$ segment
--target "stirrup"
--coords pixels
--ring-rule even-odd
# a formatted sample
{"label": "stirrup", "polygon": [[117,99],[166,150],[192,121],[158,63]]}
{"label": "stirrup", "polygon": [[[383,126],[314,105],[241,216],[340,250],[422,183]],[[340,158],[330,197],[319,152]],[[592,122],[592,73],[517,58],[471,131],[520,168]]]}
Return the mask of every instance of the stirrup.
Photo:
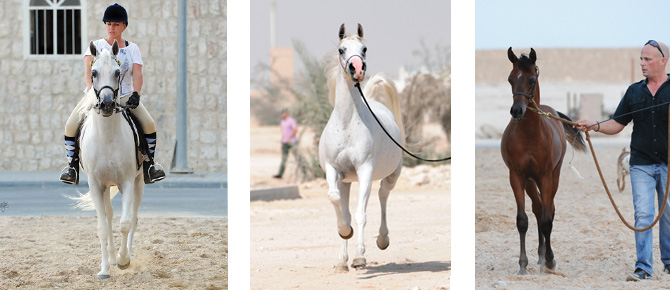
{"label": "stirrup", "polygon": [[[75,167],[69,165],[67,166],[61,170],[61,174],[59,179],[60,181],[65,183],[68,184],[78,185],[79,178],[78,171]],[[69,173],[69,171],[71,168],[74,172],[75,173],[75,177],[74,181],[61,179],[63,178],[62,177],[65,173]]]}

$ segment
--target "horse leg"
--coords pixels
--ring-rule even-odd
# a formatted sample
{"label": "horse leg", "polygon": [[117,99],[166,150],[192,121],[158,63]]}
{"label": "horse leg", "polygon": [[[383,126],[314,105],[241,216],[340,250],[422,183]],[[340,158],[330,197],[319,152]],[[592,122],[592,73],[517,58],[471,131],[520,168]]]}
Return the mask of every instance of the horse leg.
{"label": "horse leg", "polygon": [[394,188],[400,175],[401,167],[400,165],[395,172],[383,179],[380,184],[379,194],[378,192],[381,208],[381,224],[379,230],[379,235],[376,242],[379,249],[384,250],[389,246],[390,241],[388,236],[389,232],[387,226],[386,213],[387,201],[391,190]]}
{"label": "horse leg", "polygon": [[551,270],[555,269],[556,263],[554,259],[554,254],[551,248],[550,238],[553,226],[554,210],[554,201],[553,201],[558,185],[558,177],[556,173],[560,173],[560,165],[553,175],[547,174],[541,178],[542,180],[540,187],[541,196],[543,207],[539,225],[539,229],[542,233],[545,239],[545,267]]}
{"label": "horse leg", "polygon": [[97,227],[101,248],[102,259],[101,264],[101,271],[96,275],[100,279],[105,279],[110,277],[109,269],[110,265],[108,258],[107,244],[109,240],[109,235],[111,235],[111,227],[106,216],[106,210],[103,191],[95,181],[91,180],[89,184],[90,194],[96,209],[98,225]]}
{"label": "horse leg", "polygon": [[[541,221],[542,207],[542,203],[538,190],[537,185],[533,179],[529,179],[526,184],[525,188],[528,195],[531,199],[532,203],[532,209],[539,227]],[[546,252],[544,235],[543,235],[542,231],[538,230],[538,239],[539,243],[538,248],[538,261],[537,263],[541,265],[545,263],[545,252]]]}
{"label": "horse leg", "polygon": [[327,163],[325,164],[326,177],[329,187],[329,198],[335,209],[337,220],[338,233],[341,238],[341,249],[336,267],[336,272],[347,272],[348,268],[347,264],[348,258],[347,240],[353,236],[353,228],[351,228],[351,216],[349,210],[349,199],[350,183],[345,183],[341,182],[341,175],[334,167]]}
{"label": "horse leg", "polygon": [[358,227],[359,234],[357,241],[358,242],[356,258],[352,261],[352,267],[358,269],[366,267],[366,260],[364,257],[365,250],[364,241],[364,228],[366,224],[366,209],[369,199],[372,181],[372,166],[362,165],[357,169],[357,173],[359,185],[359,199],[355,217]]}
{"label": "horse leg", "polygon": [[128,235],[128,245],[127,243],[128,251],[128,255],[130,258],[132,251],[132,244],[134,233],[136,229],[138,220],[138,212],[139,206],[142,200],[144,187],[143,184],[143,175],[137,175],[135,182],[135,190],[132,194],[134,199],[132,209],[132,211],[134,218],[132,221],[132,225]]}
{"label": "horse leg", "polygon": [[130,263],[130,254],[128,246],[129,242],[129,233],[132,227],[136,217],[132,210],[135,201],[134,194],[135,187],[134,182],[126,182],[118,187],[122,195],[122,212],[120,222],[120,229],[122,236],[122,240],[118,254],[117,264],[120,269],[126,269]]}
{"label": "horse leg", "polygon": [[111,202],[110,193],[110,189],[108,186],[103,193],[103,199],[106,211],[106,215],[108,226],[109,224],[110,233],[108,236],[108,242],[107,246],[108,254],[110,265],[116,265],[117,263],[116,254],[117,256],[112,230],[113,210]]}
{"label": "horse leg", "polygon": [[515,172],[510,171],[510,184],[514,193],[515,199],[517,206],[517,212],[516,223],[519,234],[520,242],[520,251],[519,262],[520,268],[518,274],[523,275],[527,274],[526,270],[528,263],[525,246],[525,237],[528,227],[528,218],[525,212],[525,203],[524,186],[525,180]]}

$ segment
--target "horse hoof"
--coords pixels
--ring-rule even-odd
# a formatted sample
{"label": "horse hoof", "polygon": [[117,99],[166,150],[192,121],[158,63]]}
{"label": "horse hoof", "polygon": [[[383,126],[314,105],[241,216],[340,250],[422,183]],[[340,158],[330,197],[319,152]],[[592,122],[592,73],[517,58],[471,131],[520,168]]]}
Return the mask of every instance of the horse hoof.
{"label": "horse hoof", "polygon": [[377,239],[377,245],[380,250],[384,250],[387,249],[390,243],[389,237],[387,236],[386,236],[382,238],[382,236],[378,236]]}
{"label": "horse hoof", "polygon": [[366,264],[366,259],[364,258],[355,258],[352,263],[352,267],[355,269],[361,269],[365,268]]}
{"label": "horse hoof", "polygon": [[521,275],[527,275],[527,273],[526,269],[520,269],[518,273],[516,274]]}
{"label": "horse hoof", "polygon": [[556,261],[552,259],[551,261],[547,261],[545,264],[546,268],[550,270],[555,270],[556,266]]}
{"label": "horse hoof", "polygon": [[130,264],[130,261],[128,264],[124,265],[117,264],[117,267],[122,270],[124,270],[128,268]]}
{"label": "horse hoof", "polygon": [[97,277],[101,280],[102,280],[106,279],[110,277],[110,275],[97,275]]}
{"label": "horse hoof", "polygon": [[344,236],[338,231],[338,233],[342,239],[346,239],[346,240],[350,239],[353,235],[354,232],[352,227],[350,225],[350,233],[348,235]]}
{"label": "horse hoof", "polygon": [[335,272],[338,273],[345,273],[349,271],[349,269],[347,265],[345,264],[340,264],[335,267]]}

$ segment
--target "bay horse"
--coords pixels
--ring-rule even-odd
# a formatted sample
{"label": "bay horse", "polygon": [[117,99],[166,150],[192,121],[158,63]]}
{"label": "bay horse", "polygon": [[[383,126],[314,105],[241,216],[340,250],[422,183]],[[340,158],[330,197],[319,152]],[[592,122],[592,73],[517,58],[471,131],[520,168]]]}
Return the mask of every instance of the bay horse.
{"label": "bay horse", "polygon": [[[80,160],[83,170],[88,177],[89,192],[74,198],[77,202],[76,206],[84,210],[97,210],[98,233],[102,255],[101,270],[97,275],[100,280],[110,277],[109,265],[116,265],[121,269],[126,269],[130,263],[133,236],[138,222],[137,212],[143,195],[144,185],[142,170],[137,165],[136,147],[133,132],[123,115],[118,102],[119,76],[119,64],[115,58],[119,51],[118,44],[115,40],[111,51],[105,50],[98,52],[92,41],[89,48],[95,59],[92,65],[92,87],[77,107],[78,113],[85,117],[80,130]],[[120,226],[122,241],[117,256],[112,231],[113,210],[111,200],[117,191],[117,187],[123,196]]]}
{"label": "bay horse", "polygon": [[[357,35],[345,36],[345,27],[342,23],[339,32],[338,62],[333,62],[327,71],[329,94],[329,99],[334,108],[324,129],[319,142],[319,161],[326,174],[329,198],[334,207],[337,218],[337,231],[341,239],[341,249],[336,267],[336,272],[345,272],[349,270],[348,265],[347,241],[355,233],[351,225],[351,214],[349,210],[349,195],[351,183],[355,181],[359,182],[359,198],[355,217],[357,222],[358,238],[357,254],[351,265],[354,268],[362,268],[366,266],[364,239],[364,228],[366,224],[366,208],[370,194],[372,181],[381,179],[381,185],[378,193],[381,206],[381,224],[376,242],[378,247],[384,251],[390,244],[386,219],[386,204],[390,192],[394,187],[402,169],[402,151],[384,133],[366,107],[355,85],[364,80],[366,69],[366,47],[363,42],[363,29],[359,23]],[[364,96],[385,102],[389,108],[377,101],[370,101],[370,106],[391,136],[400,143],[404,144],[404,133],[397,91],[392,81],[384,75],[378,74],[369,79],[364,88]]]}
{"label": "bay horse", "polygon": [[577,151],[586,152],[586,146],[580,133],[570,125],[554,119],[546,118],[534,112],[526,115],[527,107],[536,108],[532,101],[543,111],[568,119],[568,117],[549,106],[540,104],[539,69],[536,65],[536,53],[532,47],[529,55],[523,54],[518,59],[510,46],[507,57],[514,66],[508,78],[513,94],[513,104],[510,111],[512,117],[502,136],[501,145],[502,158],[509,169],[510,184],[514,193],[517,209],[516,223],[520,238],[519,274],[525,274],[528,261],[525,248],[525,237],[528,227],[528,218],[525,212],[525,202],[524,189],[532,201],[532,210],[537,220],[539,241],[538,252],[538,264],[551,270],[555,269],[556,264],[551,246],[550,239],[555,211],[554,198],[558,188],[561,168],[566,149],[566,138]]}

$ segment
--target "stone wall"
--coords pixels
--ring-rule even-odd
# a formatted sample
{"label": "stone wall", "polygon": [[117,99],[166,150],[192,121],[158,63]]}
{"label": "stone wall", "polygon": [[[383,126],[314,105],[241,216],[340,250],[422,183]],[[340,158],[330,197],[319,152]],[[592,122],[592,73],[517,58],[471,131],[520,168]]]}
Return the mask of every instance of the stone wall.
{"label": "stone wall", "polygon": [[[536,62],[540,69],[540,78],[543,83],[550,82],[615,83],[631,83],[631,73],[635,82],[642,79],[639,61],[641,46],[637,48],[595,48],[591,49],[585,48],[536,48],[537,60]],[[507,79],[512,67],[507,56],[507,49],[501,50],[479,50],[475,51],[476,64],[475,71],[477,84],[507,83]],[[530,52],[530,48],[512,48],[517,56]]]}
{"label": "stone wall", "polygon": [[[23,58],[23,6],[21,0],[0,1],[0,101],[4,104],[0,108],[0,170],[60,170],[66,163],[63,141],[63,128],[70,113],[80,98],[85,84],[83,78],[83,58],[74,60],[27,60]],[[227,171],[226,76],[227,13],[225,0],[187,0],[188,124],[188,165],[196,171]],[[169,170],[176,136],[176,97],[178,0],[122,1],[87,0],[88,37],[85,42],[106,37],[105,27],[101,20],[106,7],[116,2],[125,7],[129,15],[129,25],[123,37],[139,45],[143,58],[143,77],[142,100],[156,122],[158,135],[157,155],[156,160]]]}

